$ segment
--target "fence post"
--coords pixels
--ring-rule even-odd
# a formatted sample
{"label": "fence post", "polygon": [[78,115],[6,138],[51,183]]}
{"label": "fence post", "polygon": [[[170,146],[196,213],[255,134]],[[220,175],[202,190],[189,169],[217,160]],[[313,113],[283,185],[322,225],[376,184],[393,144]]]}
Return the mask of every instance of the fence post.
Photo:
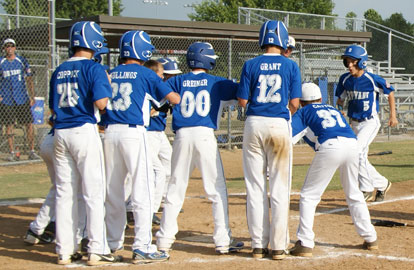
{"label": "fence post", "polygon": [[112,0],[108,0],[108,14],[109,16],[113,16],[113,2]]}
{"label": "fence post", "polygon": [[[228,62],[228,79],[232,79],[232,38],[228,39]],[[228,111],[227,127],[228,142],[227,147],[230,151],[232,142],[231,135],[231,106],[228,106]]]}
{"label": "fence post", "polygon": [[249,25],[250,25],[251,21],[251,12],[252,11],[248,10],[246,20],[246,24]]}
{"label": "fence post", "polygon": [[304,61],[303,46],[303,42],[300,42],[299,45],[299,66],[301,73],[301,79],[303,82],[305,73]]}
{"label": "fence post", "polygon": [[324,30],[325,30],[325,17],[322,17],[321,25],[321,29]]}
{"label": "fence post", "polygon": [[391,69],[392,53],[392,32],[391,30],[388,34],[388,72],[391,73]]}
{"label": "fence post", "polygon": [[16,16],[17,14],[16,19],[16,28],[20,28],[20,17],[19,19],[20,11],[20,0],[16,0]]}

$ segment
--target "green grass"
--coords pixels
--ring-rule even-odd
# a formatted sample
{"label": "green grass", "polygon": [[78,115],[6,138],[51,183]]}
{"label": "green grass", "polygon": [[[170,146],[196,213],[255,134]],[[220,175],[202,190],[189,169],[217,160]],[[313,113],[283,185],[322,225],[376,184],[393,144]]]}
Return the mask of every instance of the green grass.
{"label": "green grass", "polygon": [[0,183],[1,187],[0,192],[0,200],[12,200],[32,198],[41,198],[46,196],[50,188],[51,184],[46,170],[45,168],[45,172],[37,173],[20,173],[8,174],[0,175]]}
{"label": "green grass", "polygon": [[[414,140],[410,141],[400,141],[373,143],[370,148],[370,153],[375,153],[390,150],[394,153],[389,155],[375,156],[369,156],[369,160],[379,172],[394,183],[409,180],[414,180]],[[44,198],[47,194],[50,187],[50,181],[46,170],[40,173],[20,172],[0,175],[0,200],[12,200],[30,198]],[[293,168],[293,175],[292,190],[300,190],[309,165],[295,165]],[[239,192],[245,192],[245,184],[243,178],[228,179],[227,184],[230,193]],[[327,189],[330,190],[336,190],[341,189],[338,173],[336,173]]]}
{"label": "green grass", "polygon": [[[369,156],[369,160],[373,166],[377,169],[378,172],[394,183],[409,180],[414,180],[414,140],[410,141],[402,141],[384,142],[372,143],[370,146],[370,154],[391,150],[393,154],[385,155],[377,155]],[[300,190],[307,172],[309,165],[293,165],[292,184],[292,190]],[[226,183],[230,192],[244,192],[245,190],[244,179],[232,179]],[[328,190],[337,190],[342,188],[341,186],[338,172],[336,172],[327,189]]]}

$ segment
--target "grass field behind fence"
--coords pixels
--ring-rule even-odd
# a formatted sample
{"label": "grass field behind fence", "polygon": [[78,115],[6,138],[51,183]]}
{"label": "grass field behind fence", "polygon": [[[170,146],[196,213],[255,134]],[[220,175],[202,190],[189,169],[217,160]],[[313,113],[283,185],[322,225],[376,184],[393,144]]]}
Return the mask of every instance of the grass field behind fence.
{"label": "grass field behind fence", "polygon": [[[369,156],[369,160],[376,168],[379,172],[394,183],[409,180],[414,180],[414,140],[409,141],[378,142],[371,144],[370,150],[370,154],[373,154],[385,151],[392,151],[392,154],[386,155],[373,155]],[[46,170],[38,172],[34,172],[30,171],[30,167],[27,169],[22,168],[11,173],[4,173],[0,174],[0,200],[11,200],[33,198],[44,198],[47,194],[50,187],[50,181]],[[293,168],[293,178],[292,189],[298,191],[302,185],[309,165],[295,165]],[[232,179],[227,181],[227,185],[230,193],[234,193],[245,192],[245,188],[244,179]],[[341,188],[338,173],[336,173],[327,190],[336,190]],[[23,166],[31,166],[29,165],[20,165]]]}

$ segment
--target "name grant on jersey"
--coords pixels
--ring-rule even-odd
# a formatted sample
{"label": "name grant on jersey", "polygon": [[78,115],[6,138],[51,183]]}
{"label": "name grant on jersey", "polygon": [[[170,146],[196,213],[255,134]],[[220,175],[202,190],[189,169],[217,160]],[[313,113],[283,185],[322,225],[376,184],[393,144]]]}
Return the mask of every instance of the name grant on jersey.
{"label": "name grant on jersey", "polygon": [[269,70],[271,71],[276,70],[280,70],[281,66],[281,63],[262,63],[260,66],[260,70],[268,71]]}
{"label": "name grant on jersey", "polygon": [[21,73],[21,69],[18,69],[14,70],[4,70],[3,72],[3,76],[4,78],[9,77],[15,75],[20,75]]}
{"label": "name grant on jersey", "polygon": [[201,80],[185,80],[183,81],[183,85],[181,86],[186,87],[192,87],[207,86],[208,82],[208,80],[207,79],[203,79]]}
{"label": "name grant on jersey", "polygon": [[348,99],[353,100],[359,100],[368,99],[369,97],[369,92],[352,91],[346,91]]}
{"label": "name grant on jersey", "polygon": [[136,79],[137,75],[137,72],[129,72],[125,71],[119,72],[116,71],[111,73],[111,79]]}
{"label": "name grant on jersey", "polygon": [[80,70],[66,70],[58,72],[57,77],[57,79],[72,78],[77,78],[78,76],[78,72],[79,74]]}

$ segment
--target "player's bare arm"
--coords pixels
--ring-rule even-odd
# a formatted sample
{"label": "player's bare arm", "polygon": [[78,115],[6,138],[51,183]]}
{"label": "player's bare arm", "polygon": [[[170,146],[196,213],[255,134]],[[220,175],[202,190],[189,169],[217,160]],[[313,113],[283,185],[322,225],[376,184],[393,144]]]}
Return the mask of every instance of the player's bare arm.
{"label": "player's bare arm", "polygon": [[388,96],[388,101],[390,109],[390,115],[388,125],[392,127],[393,127],[397,126],[398,122],[398,120],[396,117],[395,100],[394,96],[394,92],[391,92]]}
{"label": "player's bare arm", "polygon": [[338,106],[336,106],[338,110],[343,114],[341,115],[345,115],[345,113],[343,109],[344,104],[344,100],[343,100],[339,98],[338,97],[336,104]]}
{"label": "player's bare arm", "polygon": [[33,80],[31,76],[28,76],[24,79],[26,79],[26,83],[27,85],[28,91],[30,98],[30,106],[33,106],[35,102],[34,99],[35,95],[34,90],[34,85]]}
{"label": "player's bare arm", "polygon": [[170,93],[166,95],[166,99],[172,104],[174,104],[174,105],[179,103],[181,98],[180,99],[180,95],[175,92],[170,92]]}
{"label": "player's bare arm", "polygon": [[101,112],[102,111],[106,108],[108,100],[108,98],[106,97],[95,101],[94,103],[98,108]]}
{"label": "player's bare arm", "polygon": [[293,98],[295,99],[290,99],[289,102],[289,109],[292,115],[298,110],[299,104],[299,98]]}
{"label": "player's bare arm", "polygon": [[238,98],[238,103],[241,107],[246,108],[248,101],[249,100]]}

